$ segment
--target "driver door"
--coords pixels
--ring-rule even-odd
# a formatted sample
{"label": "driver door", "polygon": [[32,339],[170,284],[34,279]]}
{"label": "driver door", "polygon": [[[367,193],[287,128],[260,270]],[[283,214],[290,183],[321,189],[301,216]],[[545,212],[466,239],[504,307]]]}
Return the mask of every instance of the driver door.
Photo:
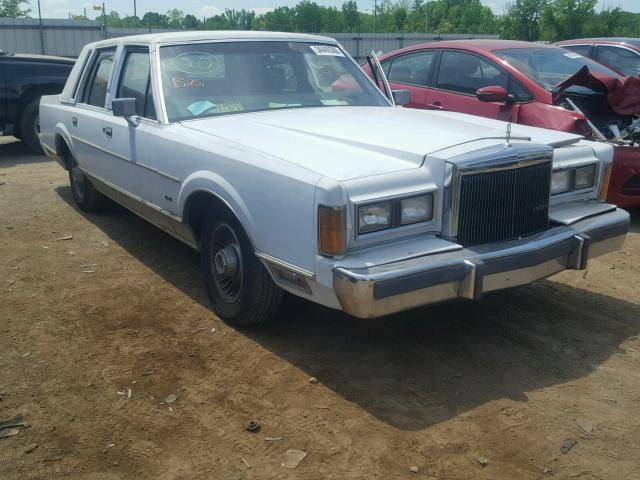
{"label": "driver door", "polygon": [[513,103],[481,102],[476,96],[476,89],[488,86],[501,86],[508,91],[509,87],[509,75],[486,59],[476,54],[455,50],[443,50],[434,86],[427,94],[427,104],[429,109],[449,111],[471,114],[504,121],[512,121],[515,109]]}

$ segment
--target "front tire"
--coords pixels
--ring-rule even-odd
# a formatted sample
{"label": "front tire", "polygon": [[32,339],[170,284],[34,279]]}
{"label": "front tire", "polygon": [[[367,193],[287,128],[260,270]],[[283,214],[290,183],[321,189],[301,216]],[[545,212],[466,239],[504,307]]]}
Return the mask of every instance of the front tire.
{"label": "front tire", "polygon": [[40,97],[28,103],[20,117],[20,137],[30,150],[34,153],[40,155],[44,154],[39,138],[39,107]]}
{"label": "front tire", "polygon": [[264,266],[255,255],[248,237],[235,219],[226,216],[222,218],[206,218],[203,228],[201,255],[201,265],[208,294],[213,305],[214,312],[222,319],[231,325],[244,326],[263,324],[273,319],[280,305],[282,298],[282,290],[275,284]]}
{"label": "front tire", "polygon": [[95,189],[89,180],[79,167],[75,160],[72,157],[69,162],[69,176],[72,194],[75,202],[81,210],[88,212],[95,212],[101,210],[108,202],[107,198],[101,193]]}

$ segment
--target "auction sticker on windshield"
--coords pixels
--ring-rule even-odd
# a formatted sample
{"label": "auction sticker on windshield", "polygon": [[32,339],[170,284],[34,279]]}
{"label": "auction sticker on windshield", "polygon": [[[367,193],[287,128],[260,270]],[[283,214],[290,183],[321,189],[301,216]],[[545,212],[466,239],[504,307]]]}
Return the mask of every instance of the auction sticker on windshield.
{"label": "auction sticker on windshield", "polygon": [[335,56],[344,57],[343,53],[338,47],[327,45],[311,45],[310,48],[318,55]]}

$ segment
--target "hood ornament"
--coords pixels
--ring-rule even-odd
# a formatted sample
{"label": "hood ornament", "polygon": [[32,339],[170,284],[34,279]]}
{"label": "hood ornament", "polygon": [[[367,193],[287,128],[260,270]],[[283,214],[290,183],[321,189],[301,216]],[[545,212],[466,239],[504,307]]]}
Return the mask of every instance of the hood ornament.
{"label": "hood ornament", "polygon": [[511,143],[510,142],[511,138],[511,134],[512,124],[510,123],[507,124],[506,137],[506,141],[505,146],[507,147],[511,147]]}

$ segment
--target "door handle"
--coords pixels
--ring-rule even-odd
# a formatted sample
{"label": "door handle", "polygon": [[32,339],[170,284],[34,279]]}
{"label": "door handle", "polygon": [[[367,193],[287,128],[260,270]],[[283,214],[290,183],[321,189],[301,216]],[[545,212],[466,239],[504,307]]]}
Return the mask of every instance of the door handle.
{"label": "door handle", "polygon": [[112,128],[110,127],[103,127],[103,132],[108,138],[112,138]]}
{"label": "door handle", "polygon": [[429,108],[432,109],[440,110],[444,110],[444,109],[443,105],[439,102],[435,102],[435,103],[425,105]]}

